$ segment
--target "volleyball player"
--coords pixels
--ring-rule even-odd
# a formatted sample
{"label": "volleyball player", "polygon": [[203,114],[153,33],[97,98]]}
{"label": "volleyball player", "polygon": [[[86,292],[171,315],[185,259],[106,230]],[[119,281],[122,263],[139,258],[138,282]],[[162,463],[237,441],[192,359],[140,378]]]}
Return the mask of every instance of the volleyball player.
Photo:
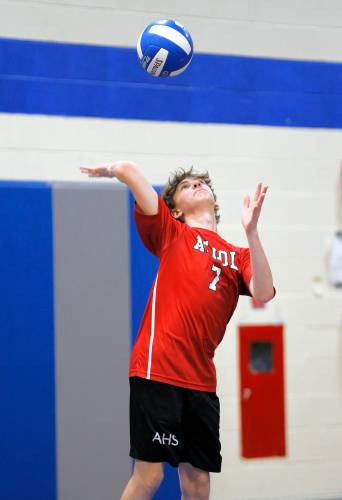
{"label": "volleyball player", "polygon": [[81,166],[81,171],[91,177],[114,177],[128,186],[135,199],[134,217],[138,232],[144,245],[159,259],[159,266],[131,355],[129,374],[130,386],[130,456],[135,458],[134,472],[123,493],[121,500],[147,500],[152,498],[163,478],[163,463],[178,467],[182,500],[209,499],[210,472],[221,472],[221,449],[219,431],[220,407],[216,389],[216,374],[213,360],[215,350],[223,338],[228,323],[236,307],[240,295],[249,295],[262,302],[270,301],[275,295],[271,270],[259,237],[257,225],[264,199],[268,188],[259,182],[253,200],[245,195],[242,213],[242,223],[248,242],[248,248],[236,246],[223,239],[218,233],[219,209],[209,174],[180,169],[171,175],[162,195],[158,194],[133,162],[122,161],[91,168]]}

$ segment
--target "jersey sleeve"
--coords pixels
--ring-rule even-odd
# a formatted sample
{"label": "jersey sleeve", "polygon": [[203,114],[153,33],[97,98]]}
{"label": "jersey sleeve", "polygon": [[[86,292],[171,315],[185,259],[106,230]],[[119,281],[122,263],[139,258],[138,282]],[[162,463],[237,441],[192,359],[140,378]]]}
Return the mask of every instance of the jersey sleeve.
{"label": "jersey sleeve", "polygon": [[249,248],[240,248],[240,257],[239,280],[239,295],[243,295],[252,296],[252,295],[249,289],[249,286],[252,275],[251,266],[250,256],[250,252]]}
{"label": "jersey sleeve", "polygon": [[154,215],[147,215],[142,212],[136,202],[134,204],[134,218],[138,233],[145,247],[152,253],[157,256],[160,256],[161,252],[181,233],[183,223],[178,221],[172,217],[170,210],[163,199],[158,194],[158,213]]}

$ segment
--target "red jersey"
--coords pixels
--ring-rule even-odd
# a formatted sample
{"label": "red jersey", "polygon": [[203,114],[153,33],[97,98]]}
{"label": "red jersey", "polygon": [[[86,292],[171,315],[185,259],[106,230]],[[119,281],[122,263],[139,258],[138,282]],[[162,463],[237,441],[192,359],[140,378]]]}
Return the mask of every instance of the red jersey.
{"label": "red jersey", "polygon": [[192,227],[173,218],[164,200],[158,196],[158,213],[154,215],[145,215],[135,206],[134,217],[139,234],[144,244],[159,260],[159,269],[154,281],[131,356],[129,376],[137,376],[191,389],[216,392],[216,372],[213,360],[215,350],[223,338],[228,323],[236,307],[239,295],[251,295],[248,287],[251,277],[250,254],[249,249],[235,246],[227,242],[215,232],[207,229]]}

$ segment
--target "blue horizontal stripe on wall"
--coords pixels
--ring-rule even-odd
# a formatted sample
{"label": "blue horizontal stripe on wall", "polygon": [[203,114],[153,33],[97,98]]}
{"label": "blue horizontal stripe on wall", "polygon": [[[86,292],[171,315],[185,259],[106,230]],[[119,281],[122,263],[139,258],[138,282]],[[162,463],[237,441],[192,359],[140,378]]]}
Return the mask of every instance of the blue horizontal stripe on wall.
{"label": "blue horizontal stripe on wall", "polygon": [[0,248],[0,386],[1,400],[0,423],[0,498],[15,500],[56,500],[55,390],[54,367],[54,330],[51,187],[43,183],[0,182],[0,211],[1,215]]}
{"label": "blue horizontal stripe on wall", "polygon": [[217,55],[196,53],[191,64],[184,74],[168,79],[154,78],[144,72],[138,62],[135,49],[7,39],[0,39],[0,112],[150,120],[248,124],[279,126],[342,128],[342,64]]}

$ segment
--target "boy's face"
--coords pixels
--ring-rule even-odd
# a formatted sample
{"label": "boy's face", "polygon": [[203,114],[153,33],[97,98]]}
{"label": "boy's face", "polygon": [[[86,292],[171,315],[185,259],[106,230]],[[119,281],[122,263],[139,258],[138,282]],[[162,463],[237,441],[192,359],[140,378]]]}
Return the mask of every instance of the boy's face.
{"label": "boy's face", "polygon": [[187,177],[180,182],[173,197],[175,208],[172,213],[175,218],[181,217],[185,214],[192,213],[196,209],[200,207],[204,209],[212,209],[214,212],[215,204],[214,196],[210,188],[202,179]]}

